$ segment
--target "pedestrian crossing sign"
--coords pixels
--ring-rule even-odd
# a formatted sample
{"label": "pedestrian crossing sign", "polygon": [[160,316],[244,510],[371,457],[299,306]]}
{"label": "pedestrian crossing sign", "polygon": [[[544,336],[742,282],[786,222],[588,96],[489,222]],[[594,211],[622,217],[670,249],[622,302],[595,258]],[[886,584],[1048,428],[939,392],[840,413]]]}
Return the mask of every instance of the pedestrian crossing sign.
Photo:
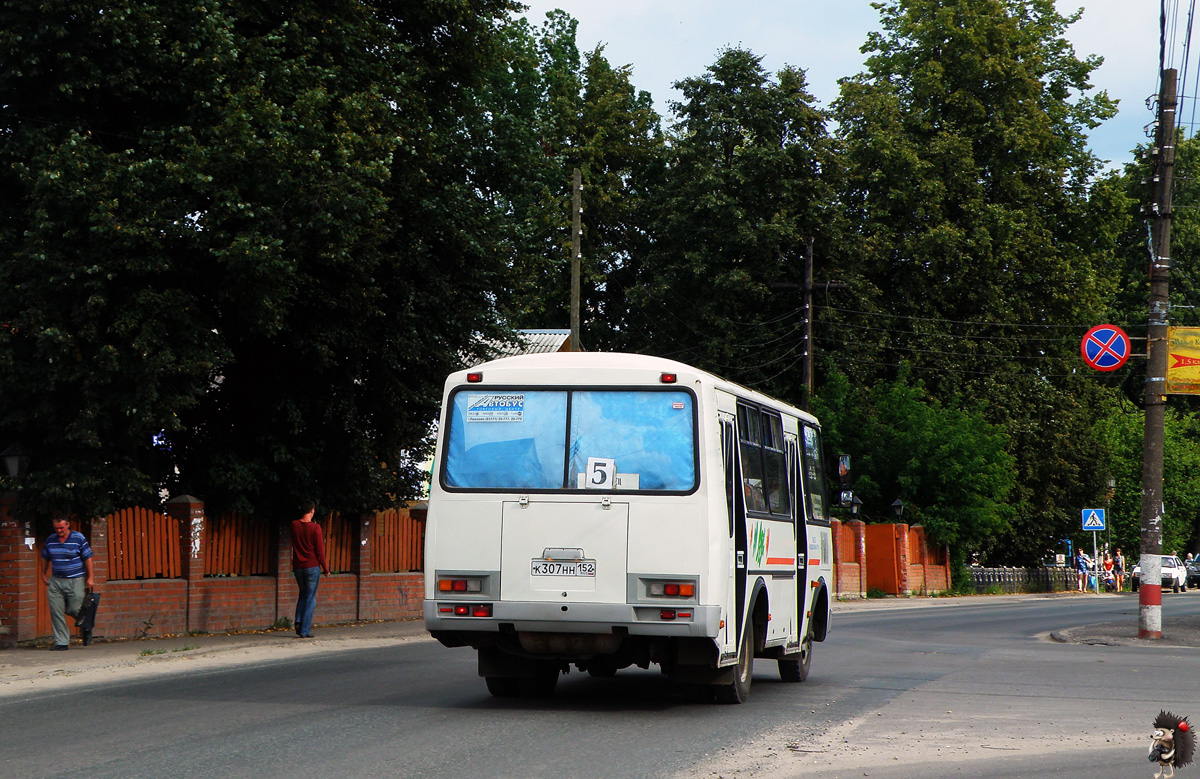
{"label": "pedestrian crossing sign", "polygon": [[1091,509],[1083,509],[1082,514],[1082,529],[1086,531],[1102,531],[1106,529],[1106,510],[1093,508]]}

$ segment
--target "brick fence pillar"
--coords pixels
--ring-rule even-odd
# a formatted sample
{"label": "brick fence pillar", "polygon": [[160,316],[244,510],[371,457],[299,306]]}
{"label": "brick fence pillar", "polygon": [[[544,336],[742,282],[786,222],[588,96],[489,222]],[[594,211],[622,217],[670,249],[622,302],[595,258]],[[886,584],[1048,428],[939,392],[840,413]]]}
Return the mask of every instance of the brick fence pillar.
{"label": "brick fence pillar", "polygon": [[190,495],[180,495],[167,502],[167,514],[181,522],[180,545],[181,574],[185,584],[186,602],[184,621],[185,631],[201,629],[200,622],[202,587],[206,565],[206,549],[204,543],[205,515],[204,502]]}
{"label": "brick fence pillar", "polygon": [[18,519],[11,514],[14,495],[0,495],[0,571],[5,572],[0,578],[0,645],[36,638],[37,626],[37,599],[45,597],[40,575],[39,564],[35,554],[35,529],[32,521]]}
{"label": "brick fence pillar", "polygon": [[833,578],[832,587],[833,591],[831,595],[836,598],[840,595],[841,587],[841,572],[843,557],[843,553],[841,547],[841,530],[842,524],[840,520],[836,519],[831,519],[832,562]]}
{"label": "brick fence pillar", "polygon": [[298,589],[292,570],[291,521],[281,521],[276,524],[276,551],[274,571],[276,581],[275,594],[276,592],[275,615],[276,622],[283,617],[294,621]]}
{"label": "brick fence pillar", "polygon": [[89,543],[93,551],[93,577],[97,589],[109,579],[109,563],[110,559],[109,548],[108,517],[95,517],[90,520],[88,535]]}
{"label": "brick fence pillar", "polygon": [[859,563],[858,588],[858,597],[865,599],[867,595],[867,567],[865,522],[861,520],[851,520],[846,523],[851,529],[854,536],[855,550],[855,555]]}
{"label": "brick fence pillar", "polygon": [[898,522],[895,526],[896,538],[896,552],[898,564],[899,577],[898,586],[899,594],[906,595],[912,595],[909,573],[909,525]]}
{"label": "brick fence pillar", "polygon": [[370,590],[370,576],[372,572],[373,560],[372,546],[374,513],[364,512],[359,516],[357,542],[354,547],[352,558],[352,566],[356,579],[356,618],[362,620],[375,618],[373,600]]}

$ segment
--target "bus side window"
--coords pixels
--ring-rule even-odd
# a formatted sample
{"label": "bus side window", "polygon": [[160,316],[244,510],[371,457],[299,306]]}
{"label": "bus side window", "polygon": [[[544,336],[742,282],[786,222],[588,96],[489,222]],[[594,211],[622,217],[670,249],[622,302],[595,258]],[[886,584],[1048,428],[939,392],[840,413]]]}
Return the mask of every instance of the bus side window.
{"label": "bus side window", "polygon": [[784,438],[781,417],[763,412],[762,418],[762,441],[767,493],[770,511],[773,515],[790,518],[791,514],[790,506]]}
{"label": "bus side window", "polygon": [[819,430],[806,424],[803,429],[804,437],[804,461],[805,491],[808,497],[810,519],[814,521],[825,522],[829,519],[826,512],[826,502],[824,460]]}
{"label": "bus side window", "polygon": [[738,405],[738,433],[746,511],[764,513],[768,511],[761,446],[762,436],[761,416],[758,410]]}

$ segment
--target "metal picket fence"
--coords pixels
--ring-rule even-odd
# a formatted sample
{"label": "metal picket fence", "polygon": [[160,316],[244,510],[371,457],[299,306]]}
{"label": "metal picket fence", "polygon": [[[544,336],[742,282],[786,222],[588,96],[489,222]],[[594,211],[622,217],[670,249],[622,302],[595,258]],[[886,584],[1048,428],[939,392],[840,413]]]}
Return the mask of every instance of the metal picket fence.
{"label": "metal picket fence", "polygon": [[982,593],[998,588],[1006,593],[1047,592],[1065,591],[1076,587],[1076,577],[1073,571],[1064,567],[1043,567],[1029,568],[1007,567],[986,567],[972,566],[967,569],[971,576],[975,592]]}

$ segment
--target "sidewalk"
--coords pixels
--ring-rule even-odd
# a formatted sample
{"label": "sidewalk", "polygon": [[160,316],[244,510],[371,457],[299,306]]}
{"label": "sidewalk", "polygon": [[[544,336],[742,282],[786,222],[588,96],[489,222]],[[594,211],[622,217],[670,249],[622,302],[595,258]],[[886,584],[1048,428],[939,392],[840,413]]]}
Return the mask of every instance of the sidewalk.
{"label": "sidewalk", "polygon": [[196,635],[178,635],[159,638],[104,640],[102,624],[90,645],[85,647],[76,638],[68,651],[51,651],[48,646],[18,646],[0,650],[0,696],[28,690],[31,684],[54,680],[60,685],[165,673],[336,650],[380,646],[414,640],[431,640],[421,619],[402,621],[362,622],[328,626],[314,626],[312,639],[299,639],[292,630],[272,630]]}
{"label": "sidewalk", "polygon": [[[1200,647],[1200,616],[1167,616],[1162,619],[1162,639],[1142,639],[1138,637],[1138,626],[1136,617],[1130,619],[1070,627],[1050,632],[1047,638],[1062,643],[1083,644],[1103,646]],[[864,600],[834,601],[833,612],[883,608],[924,607],[960,603],[969,598],[985,599],[989,602],[1035,599],[1068,598],[1126,598],[1134,609],[1138,604],[1138,594],[1129,592],[1096,594],[1092,592],[1063,591],[1063,592],[1001,595],[974,595],[946,597],[892,597]]]}

